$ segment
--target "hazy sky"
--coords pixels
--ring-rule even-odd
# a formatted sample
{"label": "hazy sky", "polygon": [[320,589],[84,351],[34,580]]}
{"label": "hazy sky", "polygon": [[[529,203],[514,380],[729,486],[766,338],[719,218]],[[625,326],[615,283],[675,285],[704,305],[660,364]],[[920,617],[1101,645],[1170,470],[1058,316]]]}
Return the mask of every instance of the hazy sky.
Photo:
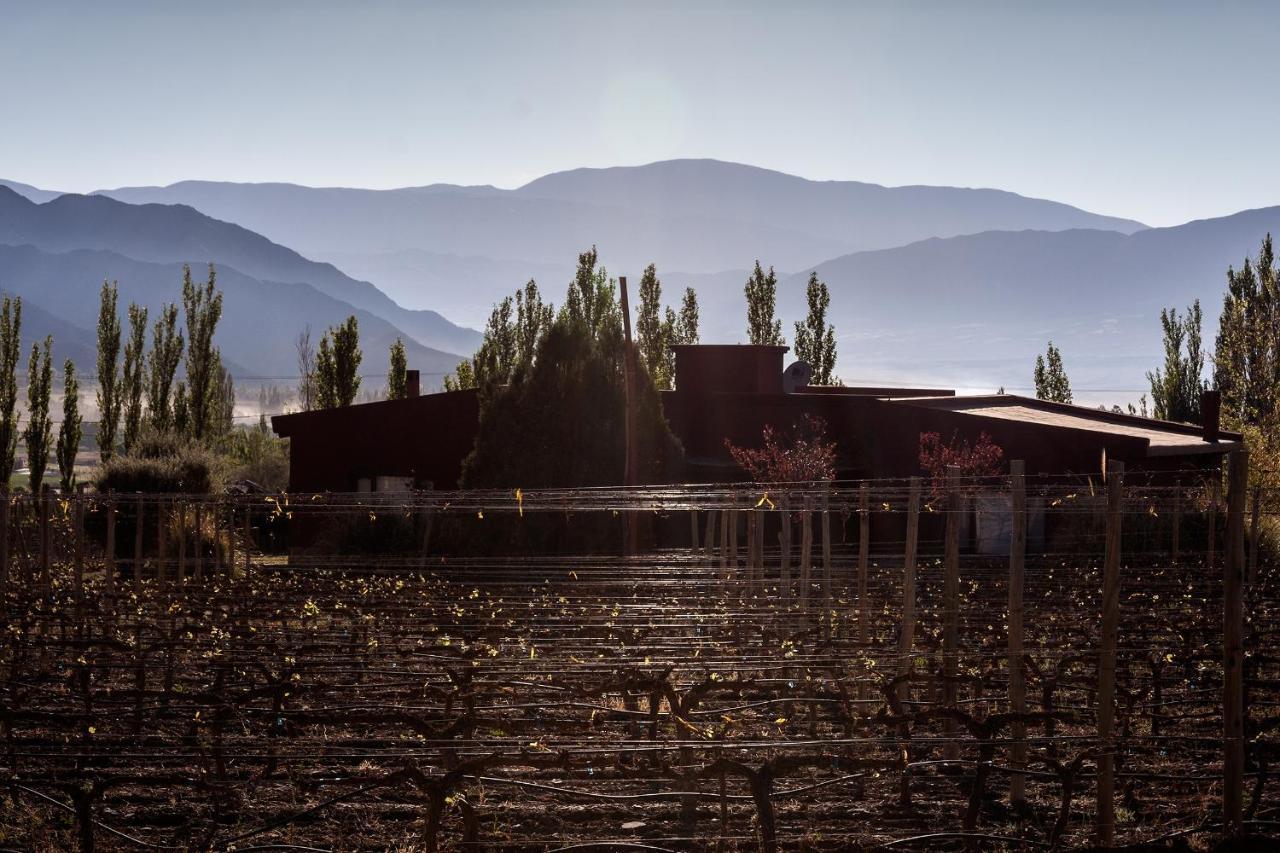
{"label": "hazy sky", "polygon": [[1280,203],[1280,166],[1277,162],[1280,9],[1265,3],[640,3],[514,3],[136,2],[0,2],[0,177],[72,191],[194,178],[384,187],[446,182],[515,186],[546,172],[586,165],[633,164],[674,157],[713,157],[770,167],[812,178],[998,187],[1162,225]]}

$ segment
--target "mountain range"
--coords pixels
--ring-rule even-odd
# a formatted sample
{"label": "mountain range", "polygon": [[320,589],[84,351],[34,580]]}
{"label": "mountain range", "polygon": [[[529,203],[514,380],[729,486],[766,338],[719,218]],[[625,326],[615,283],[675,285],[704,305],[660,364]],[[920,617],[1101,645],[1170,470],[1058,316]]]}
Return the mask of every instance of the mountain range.
{"label": "mountain range", "polygon": [[997,190],[942,187],[888,187],[848,181],[814,181],[748,166],[707,160],[680,160],[635,167],[575,170],[548,175],[515,189],[446,185],[379,190],[187,181],[164,187],[121,188],[79,197],[0,180],[0,241],[0,288],[22,293],[72,323],[93,328],[93,315],[50,303],[58,292],[90,299],[105,276],[147,299],[175,299],[177,263],[215,260],[228,290],[224,350],[251,372],[290,374],[293,339],[307,322],[318,332],[355,310],[367,335],[366,358],[399,335],[414,343],[410,363],[431,374],[446,371],[479,342],[476,331],[494,302],[533,277],[558,304],[580,251],[594,244],[611,273],[637,277],[648,262],[656,262],[670,303],[689,285],[700,293],[704,341],[738,341],[744,337],[743,283],[755,259],[779,269],[779,311],[789,340],[792,321],[804,317],[804,282],[813,270],[829,284],[840,349],[839,373],[850,382],[920,382],[961,387],[1027,389],[1033,358],[1051,338],[1062,348],[1072,379],[1095,401],[1135,399],[1161,357],[1159,309],[1202,300],[1210,346],[1227,263],[1239,264],[1280,221],[1280,207],[1161,228]]}

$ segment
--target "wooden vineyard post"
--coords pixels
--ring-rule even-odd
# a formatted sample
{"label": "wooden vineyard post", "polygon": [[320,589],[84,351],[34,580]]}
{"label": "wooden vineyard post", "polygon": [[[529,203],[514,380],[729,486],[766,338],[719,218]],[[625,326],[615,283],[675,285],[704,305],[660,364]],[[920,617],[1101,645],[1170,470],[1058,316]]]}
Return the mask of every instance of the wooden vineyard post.
{"label": "wooden vineyard post", "polygon": [[[912,477],[909,482],[904,559],[901,624],[899,639],[899,675],[909,675],[912,669],[916,615],[916,569],[921,481],[919,477]],[[905,702],[909,693],[909,682],[905,680],[898,685],[898,697],[900,702]]]}
{"label": "wooden vineyard post", "polygon": [[165,555],[167,548],[167,508],[172,504],[169,500],[160,496],[157,500],[156,516],[157,520],[157,536],[156,540],[157,548],[156,570],[157,580],[161,587],[166,586],[168,581]]}
{"label": "wooden vineyard post", "polygon": [[747,596],[755,592],[757,551],[756,546],[756,530],[758,513],[755,509],[748,507],[745,516],[745,530],[747,550],[745,573],[745,584]]}
{"label": "wooden vineyard post", "polygon": [[251,559],[252,551],[252,507],[246,502],[243,521],[244,551],[244,572],[246,582],[250,579],[252,567]]}
{"label": "wooden vineyard post", "polygon": [[1105,548],[1101,624],[1101,649],[1098,668],[1098,739],[1101,752],[1098,762],[1097,805],[1097,833],[1099,846],[1108,847],[1113,845],[1115,824],[1114,787],[1115,754],[1112,740],[1115,708],[1116,650],[1119,618],[1121,535],[1124,466],[1122,462],[1110,461],[1106,472],[1108,503]]}
{"label": "wooden vineyard post", "polygon": [[723,582],[727,581],[728,575],[728,546],[729,524],[729,510],[723,508],[720,512],[720,534],[718,563],[719,573],[719,579]]}
{"label": "wooden vineyard post", "polygon": [[10,495],[6,486],[0,489],[0,608],[3,608],[7,596],[10,579],[10,555],[9,538],[10,516]]}
{"label": "wooden vineyard post", "polygon": [[830,494],[829,491],[823,493],[821,517],[822,557],[823,564],[822,571],[822,584],[824,600],[824,619],[830,623],[833,601],[832,578],[832,551],[830,513]]}
{"label": "wooden vineyard post", "polygon": [[236,573],[236,567],[237,563],[235,542],[236,514],[234,502],[228,502],[227,506],[225,546],[225,567],[228,581],[233,579]]}
{"label": "wooden vineyard post", "polygon": [[784,493],[779,498],[779,507],[781,511],[781,528],[779,536],[780,548],[780,592],[784,610],[790,611],[791,597],[791,572],[790,568],[791,552],[791,525],[788,494]]}
{"label": "wooden vineyard post", "polygon": [[203,502],[197,498],[194,510],[194,549],[193,553],[194,565],[194,578],[198,583],[204,580],[203,565]]}
{"label": "wooden vineyard post", "polygon": [[717,510],[711,509],[706,512],[706,519],[705,534],[703,539],[704,545],[703,552],[706,566],[710,568],[713,562],[715,547],[716,524]]}
{"label": "wooden vineyard post", "polygon": [[178,520],[177,531],[178,540],[177,545],[177,578],[179,585],[185,585],[187,577],[187,563],[186,530],[188,518],[188,506],[184,499],[180,497],[177,501]]}
{"label": "wooden vineyard post", "polygon": [[[959,560],[961,495],[959,489],[959,467],[948,466],[946,472],[946,492],[947,498],[945,528],[944,561],[944,609],[943,648],[944,706],[951,709],[957,708],[958,692],[956,681],[958,670],[959,644]],[[947,719],[946,729],[950,739],[944,748],[944,757],[951,762],[961,758],[958,741],[959,729],[957,720]]]}
{"label": "wooden vineyard post", "polygon": [[799,603],[801,612],[806,619],[809,612],[810,589],[812,582],[812,549],[813,545],[812,526],[812,508],[811,499],[807,494],[802,500],[801,531],[800,576],[800,588]]}
{"label": "wooden vineyard post", "polygon": [[40,587],[43,594],[48,595],[51,591],[51,566],[52,562],[51,545],[51,492],[48,487],[44,485],[38,498],[39,510],[40,542]]}
{"label": "wooden vineyard post", "polygon": [[730,587],[740,594],[740,588],[741,576],[739,566],[738,537],[738,509],[729,509],[727,517],[727,524],[729,543],[729,564],[726,576]]}
{"label": "wooden vineyard post", "polygon": [[1174,502],[1172,517],[1171,558],[1172,564],[1176,566],[1180,559],[1180,535],[1183,495],[1180,481],[1175,481]]}
{"label": "wooden vineyard post", "polygon": [[[1021,460],[1012,460],[1010,464],[1012,494],[1011,499],[1012,519],[1010,546],[1009,587],[1008,609],[1009,613],[1008,643],[1009,691],[1011,713],[1018,714],[1026,712],[1023,655],[1024,606],[1023,602],[1025,557],[1027,533],[1025,463]],[[1019,771],[1026,768],[1027,748],[1024,723],[1015,722],[1012,727],[1011,764],[1014,771],[1010,780],[1010,805],[1015,806],[1025,801],[1025,776]]]}
{"label": "wooden vineyard post", "polygon": [[863,481],[859,488],[859,547],[857,571],[858,621],[858,643],[864,646],[868,641],[870,610],[868,596],[868,581],[870,541],[870,513],[869,484]]}
{"label": "wooden vineyard post", "polygon": [[754,512],[756,522],[754,530],[756,559],[755,570],[755,581],[754,588],[757,593],[763,593],[765,586],[765,532],[768,518],[763,509],[757,508]]}
{"label": "wooden vineyard post", "polygon": [[1257,582],[1257,574],[1260,539],[1260,526],[1262,489],[1260,485],[1254,487],[1252,499],[1252,512],[1250,524],[1248,561],[1247,572],[1247,582],[1251,585]]}
{"label": "wooden vineyard post", "polygon": [[696,555],[699,550],[699,540],[698,509],[690,509],[690,531],[691,535],[690,546],[691,555]]}
{"label": "wooden vineyard post", "polygon": [[133,571],[133,585],[135,592],[140,593],[142,588],[143,560],[144,505],[142,494],[136,496],[135,535]]}
{"label": "wooden vineyard post", "polygon": [[1223,815],[1224,833],[1229,838],[1238,837],[1242,828],[1244,753],[1243,625],[1243,600],[1245,561],[1245,520],[1249,454],[1242,450],[1229,454],[1228,516],[1224,581],[1223,651],[1224,657],[1223,732]]}
{"label": "wooden vineyard post", "polygon": [[1213,475],[1210,480],[1210,491],[1208,515],[1207,565],[1210,569],[1216,567],[1216,529],[1221,487],[1221,475]]}
{"label": "wooden vineyard post", "polygon": [[74,514],[74,572],[73,576],[74,592],[77,598],[82,597],[84,581],[84,491],[82,486],[72,494],[75,501]]}
{"label": "wooden vineyard post", "polygon": [[110,491],[106,498],[106,553],[105,572],[107,593],[114,596],[116,579],[116,516],[115,501]]}

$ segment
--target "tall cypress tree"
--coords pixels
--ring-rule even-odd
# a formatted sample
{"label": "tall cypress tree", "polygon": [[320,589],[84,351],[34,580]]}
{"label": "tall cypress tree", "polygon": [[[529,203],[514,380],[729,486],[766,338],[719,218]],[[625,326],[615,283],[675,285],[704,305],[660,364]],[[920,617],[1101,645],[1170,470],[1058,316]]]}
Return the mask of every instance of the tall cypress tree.
{"label": "tall cypress tree", "polygon": [[337,327],[331,327],[321,339],[317,361],[317,391],[319,408],[326,409],[349,406],[353,403],[360,387],[359,367],[362,359],[359,343],[357,318],[353,315]]}
{"label": "tall cypress tree", "polygon": [[398,337],[390,348],[389,361],[388,388],[388,398],[393,400],[404,399],[407,395],[407,381],[406,377],[407,363],[405,348],[402,340]]}
{"label": "tall cypress tree", "polygon": [[147,360],[148,373],[147,396],[148,422],[157,433],[164,433],[173,428],[173,390],[176,372],[181,360],[184,347],[184,337],[177,327],[178,310],[176,304],[169,304],[162,307],[152,329],[152,348]]}
{"label": "tall cypress tree", "polygon": [[143,416],[143,399],[145,388],[144,370],[145,360],[145,342],[148,309],[131,303],[128,310],[129,324],[129,336],[125,345],[121,391],[123,415],[123,450],[127,455],[134,449],[140,436]]}
{"label": "tall cypress tree", "polygon": [[763,271],[758,259],[753,272],[744,288],[747,304],[748,335],[750,343],[758,345],[780,345],[785,342],[781,332],[781,320],[775,319],[777,279],[774,270],[770,267],[767,276]]}
{"label": "tall cypress tree", "polygon": [[828,385],[839,384],[839,380],[833,375],[836,358],[836,346],[833,326],[826,321],[830,302],[830,295],[826,284],[817,278],[816,272],[811,272],[807,286],[808,315],[805,322],[795,322],[795,351],[798,358],[808,363],[812,369],[812,383],[816,385]]}
{"label": "tall cypress tree", "polygon": [[65,494],[69,493],[75,488],[75,463],[82,435],[82,416],[79,410],[79,388],[74,362],[67,358],[64,364],[62,419],[59,428],[56,447],[56,455],[59,467],[61,491]]}
{"label": "tall cypress tree", "polygon": [[183,303],[187,335],[186,376],[186,390],[187,404],[185,408],[188,434],[201,442],[214,436],[219,418],[219,408],[223,390],[220,386],[220,356],[213,344],[213,337],[222,312],[222,294],[216,290],[216,271],[214,265],[209,264],[207,281],[198,285],[193,282],[189,265],[184,265],[183,278]]}
{"label": "tall cypress tree", "polygon": [[7,489],[15,467],[16,446],[19,434],[20,417],[17,412],[17,368],[20,355],[21,311],[21,299],[5,296],[0,311],[0,489]]}
{"label": "tall cypress tree", "polygon": [[119,374],[119,360],[121,340],[121,326],[117,309],[118,290],[116,282],[109,284],[104,280],[100,297],[100,307],[97,330],[97,366],[98,388],[96,394],[97,406],[100,414],[96,437],[102,463],[108,462],[115,451],[121,413],[121,394]]}
{"label": "tall cypress tree", "polygon": [[697,294],[692,287],[687,287],[684,292],[681,309],[675,325],[675,332],[676,342],[682,344],[697,344],[700,340],[699,328],[700,316]]}
{"label": "tall cypress tree", "polygon": [[1201,339],[1202,314],[1198,299],[1188,308],[1184,317],[1180,317],[1175,307],[1161,311],[1165,358],[1164,368],[1147,373],[1155,418],[1192,423],[1199,423],[1201,419],[1201,396],[1207,384],[1201,377],[1205,365]]}
{"label": "tall cypress tree", "polygon": [[644,271],[639,284],[636,323],[637,349],[656,386],[660,389],[669,388],[673,377],[667,372],[671,363],[668,357],[670,344],[673,343],[675,318],[674,312],[669,309],[665,318],[662,313],[661,298],[661,283],[656,274],[656,265],[650,264]]}
{"label": "tall cypress tree", "polygon": [[52,382],[51,336],[47,336],[42,345],[33,344],[29,361],[28,380],[28,423],[23,435],[28,457],[31,490],[34,495],[41,493],[52,437],[49,410]]}

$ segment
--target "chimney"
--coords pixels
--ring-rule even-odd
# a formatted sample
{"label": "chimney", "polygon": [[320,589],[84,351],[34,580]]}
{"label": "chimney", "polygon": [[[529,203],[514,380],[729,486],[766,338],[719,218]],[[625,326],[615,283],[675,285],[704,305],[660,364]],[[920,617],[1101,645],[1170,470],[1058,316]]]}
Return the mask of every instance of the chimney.
{"label": "chimney", "polygon": [[1220,392],[1216,390],[1207,390],[1202,393],[1201,410],[1204,440],[1208,442],[1218,442],[1220,429],[1220,409],[1221,405]]}
{"label": "chimney", "polygon": [[414,369],[408,369],[405,376],[406,397],[413,398],[420,396],[420,374],[418,370]]}

